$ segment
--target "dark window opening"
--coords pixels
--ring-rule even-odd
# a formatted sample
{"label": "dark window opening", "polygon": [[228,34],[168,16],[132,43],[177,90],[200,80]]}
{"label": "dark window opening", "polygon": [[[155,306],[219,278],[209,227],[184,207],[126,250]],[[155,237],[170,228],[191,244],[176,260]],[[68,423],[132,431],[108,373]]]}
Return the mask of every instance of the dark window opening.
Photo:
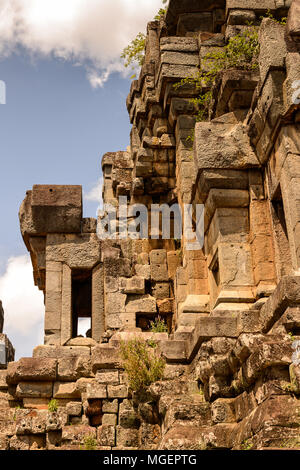
{"label": "dark window opening", "polygon": [[87,320],[86,327],[87,336],[91,336],[88,332],[91,328],[92,304],[92,272],[89,270],[79,270],[72,270],[72,337],[74,338],[78,336],[79,328],[81,333],[82,327],[82,320]]}
{"label": "dark window opening", "polygon": [[288,239],[288,235],[284,210],[284,209],[281,190],[280,185],[273,198],[272,203],[274,210],[282,229],[287,239]]}
{"label": "dark window opening", "polygon": [[173,315],[170,311],[170,313],[166,314],[163,315],[163,317],[156,314],[136,314],[136,327],[141,329],[143,332],[147,332],[151,331],[151,322],[154,322],[158,320],[163,321],[166,326],[168,331],[166,331],[170,334],[172,330],[172,321]]}
{"label": "dark window opening", "polygon": [[211,269],[213,277],[214,277],[215,282],[217,286],[220,284],[220,274],[219,263],[218,256],[216,256],[216,258],[213,264]]}

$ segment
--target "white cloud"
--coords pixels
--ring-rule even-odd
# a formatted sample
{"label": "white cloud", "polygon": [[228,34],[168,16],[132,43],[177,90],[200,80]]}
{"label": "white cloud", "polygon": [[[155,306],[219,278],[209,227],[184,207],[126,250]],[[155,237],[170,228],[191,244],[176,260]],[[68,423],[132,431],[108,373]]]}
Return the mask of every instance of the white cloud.
{"label": "white cloud", "polygon": [[77,336],[81,336],[80,335],[85,337],[86,336],[86,332],[91,328],[91,319],[89,318],[79,318],[78,321],[78,325]]}
{"label": "white cloud", "polygon": [[76,64],[80,63],[86,68],[89,79],[93,87],[102,86],[112,72],[116,71],[125,73],[120,57],[122,50],[136,35],[140,31],[145,31],[147,22],[151,20],[162,5],[162,0],[0,0],[0,56],[7,57],[20,46],[24,47],[30,54],[41,56],[54,56],[70,60]]}
{"label": "white cloud", "polygon": [[103,201],[102,200],[102,192],[103,180],[103,176],[101,175],[96,184],[91,188],[89,192],[85,193],[84,191],[83,196],[83,198],[87,201],[94,202],[98,202],[100,207],[101,206],[102,206]]}
{"label": "white cloud", "polygon": [[43,343],[44,306],[43,295],[34,284],[33,280],[32,267],[29,256],[10,257],[8,261],[5,273],[0,278],[0,298],[3,302],[4,314],[4,331],[8,336],[16,350],[16,357],[31,356],[33,348],[38,345]]}

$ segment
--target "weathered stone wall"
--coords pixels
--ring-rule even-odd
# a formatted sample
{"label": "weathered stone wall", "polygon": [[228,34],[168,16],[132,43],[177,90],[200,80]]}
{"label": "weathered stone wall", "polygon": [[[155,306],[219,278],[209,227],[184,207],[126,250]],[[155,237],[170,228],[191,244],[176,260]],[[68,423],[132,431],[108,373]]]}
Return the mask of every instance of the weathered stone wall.
{"label": "weathered stone wall", "polygon": [[[6,371],[0,371],[0,448],[20,449],[41,448],[78,448],[88,436],[94,436],[99,449],[131,448],[146,449],[240,449],[299,448],[299,409],[300,379],[297,345],[300,336],[299,215],[300,108],[296,93],[300,77],[300,42],[299,1],[214,0],[198,1],[171,0],[165,18],[148,23],[145,60],[138,80],[133,81],[127,102],[132,128],[130,145],[125,152],[106,153],[102,159],[104,201],[117,209],[118,220],[123,219],[118,199],[122,195],[132,204],[144,204],[149,210],[152,204],[205,204],[203,249],[190,249],[186,240],[150,238],[148,232],[139,240],[124,239],[98,240],[96,219],[82,219],[81,187],[75,186],[35,186],[28,192],[20,210],[21,230],[32,260],[35,284],[45,293],[45,344],[34,349],[33,357],[10,363]],[[173,86],[179,81],[198,72],[208,52],[221,51],[232,37],[249,28],[249,22],[258,31],[260,48],[258,69],[252,70],[230,69],[219,73],[212,87],[212,100],[206,120],[197,122],[197,106],[193,100],[200,93],[194,85]],[[152,384],[142,396],[130,391],[119,352],[120,341],[137,335],[155,340],[167,364],[163,381]],[[149,322],[160,315],[168,324],[168,333],[149,333]],[[77,336],[76,321],[82,316],[91,318],[91,329],[85,338]],[[52,398],[58,401],[58,411],[50,412],[47,405]],[[277,21],[288,14],[287,26]]]}

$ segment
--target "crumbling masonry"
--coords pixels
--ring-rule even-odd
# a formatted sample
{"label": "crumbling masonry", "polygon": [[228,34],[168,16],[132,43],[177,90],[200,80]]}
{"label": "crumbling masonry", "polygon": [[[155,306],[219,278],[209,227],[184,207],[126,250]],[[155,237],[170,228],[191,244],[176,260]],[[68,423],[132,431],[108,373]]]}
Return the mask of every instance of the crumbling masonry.
{"label": "crumbling masonry", "polygon": [[[300,86],[300,0],[171,0],[165,18],[148,24],[145,61],[138,80],[133,80],[127,104],[132,126],[130,147],[125,151],[105,154],[102,161],[104,201],[118,207],[118,196],[126,196],[129,203],[143,204],[150,209],[151,204],[205,204],[204,246],[202,250],[188,250],[185,239],[99,240],[96,231],[96,219],[83,219],[81,186],[36,186],[28,192],[20,210],[21,231],[32,260],[35,284],[45,293],[45,342],[33,350],[33,357],[9,363],[7,369],[0,371],[0,449],[78,449],[88,435],[95,437],[99,449],[241,449],[296,448],[300,446],[300,375],[295,340],[300,339],[300,109],[298,93]],[[253,70],[230,69],[218,74],[212,89],[212,100],[207,121],[196,122],[197,108],[192,100],[200,91],[190,84],[174,87],[182,78],[195,76],[207,53],[222,50],[229,39],[249,27],[249,22],[258,30],[260,46],[259,67]],[[129,391],[119,352],[120,340],[137,335],[155,338],[167,363],[164,380],[153,384],[142,399]],[[170,333],[149,333],[149,322],[159,316],[165,319]],[[91,329],[85,338],[77,335],[78,318],[91,317]],[[58,412],[48,412],[48,403],[54,397],[58,402]],[[287,25],[278,20],[288,15]]]}

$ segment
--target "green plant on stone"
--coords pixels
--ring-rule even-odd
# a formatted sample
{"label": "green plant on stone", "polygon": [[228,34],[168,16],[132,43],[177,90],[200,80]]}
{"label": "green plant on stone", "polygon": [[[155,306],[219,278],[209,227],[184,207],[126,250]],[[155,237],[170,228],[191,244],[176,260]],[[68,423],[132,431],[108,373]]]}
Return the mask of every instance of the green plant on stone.
{"label": "green plant on stone", "polygon": [[94,437],[93,435],[89,435],[84,438],[84,449],[81,448],[81,450],[85,450],[90,451],[96,450],[97,446],[97,441]]}
{"label": "green plant on stone", "polygon": [[260,18],[261,20],[265,18],[269,18],[273,20],[275,22],[281,25],[285,26],[287,23],[287,17],[283,17],[279,20],[276,19],[271,12],[271,10],[268,10],[265,16],[260,16]]}
{"label": "green plant on stone", "polygon": [[18,405],[15,407],[15,411],[13,417],[14,422],[16,420],[16,416],[17,410],[24,408],[20,405]]}
{"label": "green plant on stone", "polygon": [[159,352],[157,348],[150,347],[145,340],[139,337],[136,337],[127,341],[121,341],[120,348],[121,357],[124,364],[124,368],[128,375],[129,386],[132,390],[137,392],[145,390],[150,384],[162,379],[166,362]]}
{"label": "green plant on stone", "polygon": [[[229,39],[228,43],[221,51],[213,52],[206,54],[202,60],[201,67],[198,73],[193,76],[186,77],[174,85],[176,89],[188,84],[194,86],[200,94],[195,98],[191,99],[198,111],[196,117],[196,121],[204,121],[208,119],[209,108],[212,98],[212,93],[211,89],[214,84],[219,73],[226,70],[232,69],[236,69],[253,71],[258,68],[259,42],[258,37],[258,33],[255,27],[249,24],[249,27],[235,36]],[[192,135],[187,138],[193,142],[194,138]]]}
{"label": "green plant on stone", "polygon": [[[139,32],[136,37],[132,40],[128,46],[124,48],[120,57],[125,60],[124,64],[127,69],[130,65],[132,67],[132,71],[136,70],[136,67],[142,67],[145,57],[146,36],[143,32]],[[154,19],[159,20],[164,17],[166,12],[166,8],[160,8],[157,14]],[[164,5],[168,3],[168,0],[161,0]],[[133,79],[137,76],[134,73],[131,78]]]}
{"label": "green plant on stone", "polygon": [[125,49],[124,47],[121,57],[125,60],[125,64],[124,64],[126,68],[132,65],[137,65],[141,67],[144,61],[145,49],[146,38],[145,34],[139,32],[137,35]]}
{"label": "green plant on stone", "polygon": [[253,443],[250,439],[245,439],[241,444],[241,449],[244,450],[251,450],[254,444]]}
{"label": "green plant on stone", "polygon": [[153,333],[163,333],[168,332],[168,328],[164,320],[159,316],[159,317],[155,319],[156,320],[150,322],[150,331]]}
{"label": "green plant on stone", "polygon": [[156,348],[157,346],[157,341],[155,341],[155,340],[151,338],[147,340],[147,342],[148,346],[152,348]]}
{"label": "green plant on stone", "polygon": [[295,337],[292,332],[288,332],[288,335],[291,341],[295,341]]}
{"label": "green plant on stone", "polygon": [[159,21],[160,19],[164,18],[164,17],[166,13],[166,9],[164,8],[160,8],[157,14],[158,15],[155,15],[154,19]]}
{"label": "green plant on stone", "polygon": [[58,408],[58,403],[56,399],[51,399],[48,404],[48,411],[51,412],[57,412]]}

